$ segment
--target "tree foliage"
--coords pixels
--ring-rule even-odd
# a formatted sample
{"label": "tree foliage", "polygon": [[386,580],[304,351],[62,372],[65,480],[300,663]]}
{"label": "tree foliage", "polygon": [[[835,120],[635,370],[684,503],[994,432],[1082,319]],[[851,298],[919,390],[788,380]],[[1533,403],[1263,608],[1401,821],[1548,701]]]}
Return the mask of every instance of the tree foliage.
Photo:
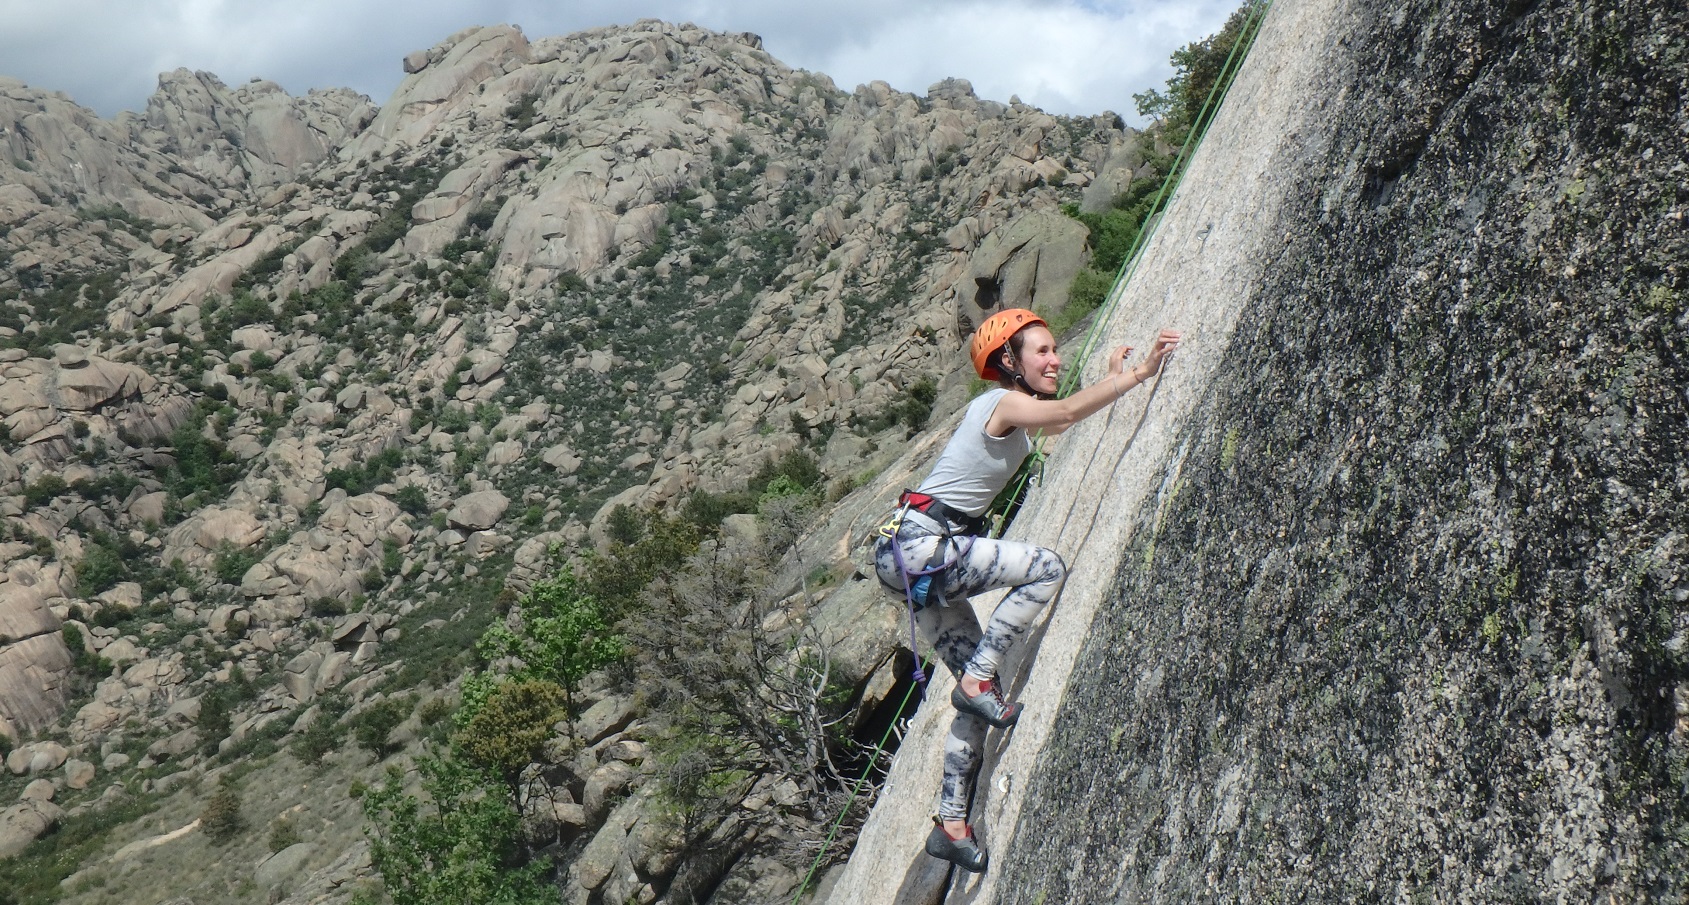
{"label": "tree foliage", "polygon": [[556,723],[567,715],[567,694],[556,682],[534,679],[505,682],[495,687],[468,719],[455,740],[458,749],[475,764],[498,775],[513,788],[525,767],[539,759]]}
{"label": "tree foliage", "polygon": [[845,770],[838,756],[850,743],[838,730],[852,690],[833,684],[827,640],[816,635],[802,619],[786,620],[772,579],[775,565],[812,519],[811,502],[803,496],[767,500],[762,511],[763,537],[754,543],[723,540],[698,551],[682,567],[651,587],[645,610],[627,620],[630,643],[635,646],[639,682],[663,726],[668,790],[698,826],[719,817],[718,806],[732,806],[734,789],[759,776],[775,775],[796,782],[818,814],[830,806]]}
{"label": "tree foliage", "polygon": [[421,796],[406,792],[404,773],[391,767],[382,784],[362,792],[362,808],[369,821],[370,857],[395,905],[554,905],[558,893],[548,880],[549,862],[528,859],[519,842],[520,822],[507,789],[465,763],[445,758],[423,757],[415,765],[421,779]]}
{"label": "tree foliage", "polygon": [[561,687],[569,716],[575,714],[574,704],[580,681],[587,675],[618,660],[623,654],[623,640],[612,631],[600,601],[586,592],[570,567],[564,567],[553,577],[540,582],[518,602],[508,622],[490,627],[477,644],[478,655],[487,664],[512,663],[507,675],[486,672],[465,680],[463,722],[472,721],[502,682],[535,680]]}
{"label": "tree foliage", "polygon": [[645,589],[653,580],[677,567],[698,549],[705,532],[691,519],[648,513],[645,526],[635,543],[629,544],[613,541],[606,554],[587,553],[582,570],[580,590],[597,602],[601,616],[612,623],[642,608]]}
{"label": "tree foliage", "polygon": [[417,698],[414,694],[388,697],[367,707],[356,715],[351,722],[352,735],[357,744],[381,758],[389,756],[394,750],[388,741],[391,732],[407,719],[415,709]]}
{"label": "tree foliage", "polygon": [[[1190,131],[1196,124],[1203,108],[1212,95],[1217,98],[1226,85],[1216,86],[1226,74],[1226,64],[1238,42],[1243,37],[1251,16],[1259,10],[1264,0],[1246,0],[1230,15],[1220,31],[1175,50],[1171,56],[1175,74],[1167,80],[1165,93],[1154,89],[1133,95],[1139,114],[1153,118],[1162,124],[1173,144],[1181,144],[1191,136]],[[1231,71],[1235,75],[1237,59]]]}
{"label": "tree foliage", "polygon": [[245,827],[240,796],[232,781],[226,777],[218,785],[199,817],[201,829],[215,842],[226,842],[240,833]]}

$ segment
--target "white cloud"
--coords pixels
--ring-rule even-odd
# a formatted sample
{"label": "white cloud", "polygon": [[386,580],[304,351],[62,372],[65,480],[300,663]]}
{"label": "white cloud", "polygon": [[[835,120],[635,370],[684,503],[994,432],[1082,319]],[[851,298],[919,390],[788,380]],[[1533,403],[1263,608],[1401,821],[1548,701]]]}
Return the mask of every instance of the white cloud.
{"label": "white cloud", "polygon": [[1226,0],[818,0],[799,5],[786,0],[617,0],[296,0],[287,4],[228,0],[0,0],[0,74],[16,76],[38,87],[62,90],[104,115],[142,107],[160,72],[182,67],[213,72],[232,85],[257,76],[277,81],[294,94],[316,87],[352,87],[382,103],[401,79],[401,57],[468,26],[513,23],[535,38],[650,17],[763,35],[768,52],[789,65],[828,74],[846,89],[879,78],[902,90],[920,92],[947,75],[968,78],[982,97],[1006,101],[1011,94],[1055,113],[1090,114],[1110,109],[1134,119],[1130,94],[1160,85],[1170,72],[1166,58],[1174,48],[1217,30],[1235,4]]}
{"label": "white cloud", "polygon": [[[874,34],[870,40],[823,55],[818,66],[846,87],[878,77],[903,90],[921,92],[943,76],[967,77],[981,96],[1005,101],[1011,95],[1054,112],[1077,114],[1101,113],[1105,108],[1135,118],[1130,94],[1160,85],[1171,72],[1167,59],[1172,49],[1215,29],[1217,24],[1202,33],[1201,6],[1168,5],[1151,7],[1145,12],[1083,9],[1077,5],[1017,0],[970,4],[965,17],[934,5]],[[1215,18],[1222,20],[1229,9],[1221,8]]]}

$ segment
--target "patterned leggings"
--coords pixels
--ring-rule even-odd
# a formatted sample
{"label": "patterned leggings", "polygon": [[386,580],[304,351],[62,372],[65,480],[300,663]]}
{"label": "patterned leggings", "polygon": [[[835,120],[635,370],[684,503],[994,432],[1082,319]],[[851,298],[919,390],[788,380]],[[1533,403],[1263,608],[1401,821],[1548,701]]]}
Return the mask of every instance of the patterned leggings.
{"label": "patterned leggings", "polygon": [[[959,682],[963,671],[983,681],[994,679],[1007,652],[1025,635],[1036,616],[1058,593],[1066,576],[1065,564],[1056,552],[1027,543],[979,538],[951,538],[949,555],[961,554],[955,565],[934,576],[935,589],[943,600],[934,600],[915,614],[924,641],[931,644]],[[939,816],[946,820],[965,820],[975,780],[983,761],[981,755],[988,724],[977,717],[956,712],[946,744]],[[907,523],[897,536],[905,565],[912,570],[924,569],[942,538]],[[882,584],[902,596],[904,584],[890,540],[881,539],[875,547],[875,567]],[[1005,586],[1013,588],[998,604],[983,631],[967,597]]]}

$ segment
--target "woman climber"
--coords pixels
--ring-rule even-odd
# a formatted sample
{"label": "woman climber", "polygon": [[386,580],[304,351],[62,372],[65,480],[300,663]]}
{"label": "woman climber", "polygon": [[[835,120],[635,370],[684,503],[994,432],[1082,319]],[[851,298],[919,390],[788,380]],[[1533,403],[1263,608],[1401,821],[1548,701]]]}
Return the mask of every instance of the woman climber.
{"label": "woman climber", "polygon": [[[1155,374],[1182,337],[1178,331],[1161,330],[1145,361],[1127,371],[1123,362],[1132,349],[1122,346],[1110,355],[1106,378],[1065,398],[1056,398],[1061,360],[1048,325],[1029,309],[1008,309],[988,317],[971,338],[971,359],[979,377],[1001,384],[971,401],[957,430],[916,492],[905,492],[892,519],[882,528],[874,549],[876,573],[885,586],[906,598],[914,622],[958,681],[950,700],[957,711],[945,746],[939,811],[925,851],[975,873],[985,870],[988,859],[966,819],[988,725],[1003,728],[1015,724],[1023,705],[1005,702],[996,674],[1008,651],[1025,635],[1038,612],[1056,596],[1066,576],[1066,565],[1055,552],[1029,543],[983,538],[985,512],[1033,449],[1032,430],[1054,435],[1102,409]],[[984,630],[965,598],[1004,586],[1013,588],[998,604]]]}

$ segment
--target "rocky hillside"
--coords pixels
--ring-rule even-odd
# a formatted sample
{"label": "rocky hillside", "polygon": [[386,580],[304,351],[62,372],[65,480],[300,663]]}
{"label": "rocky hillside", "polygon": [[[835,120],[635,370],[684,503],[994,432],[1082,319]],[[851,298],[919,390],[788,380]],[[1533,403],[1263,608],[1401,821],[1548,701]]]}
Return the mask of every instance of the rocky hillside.
{"label": "rocky hillside", "polygon": [[[895,458],[939,391],[962,392],[960,346],[974,319],[1008,301],[1058,313],[1087,255],[1085,226],[1059,212],[1062,203],[1106,204],[1155,151],[1111,114],[1078,120],[975,97],[967,83],[947,80],[916,97],[876,83],[849,92],[770,58],[756,37],[648,22],[533,42],[513,27],[471,29],[403,60],[408,78],[382,106],[343,90],[292,98],[265,81],[230,89],[208,73],[166,73],[144,112],[102,121],[60,94],[0,81],[0,692],[0,742],[7,750],[0,853],[24,852],[30,879],[19,900],[122,901],[143,875],[159,899],[260,900],[275,886],[252,876],[267,827],[321,817],[321,836],[270,836],[294,859],[269,871],[306,900],[344,900],[370,868],[344,783],[375,781],[382,760],[413,748],[453,699],[476,637],[554,565],[548,551],[600,548],[615,536],[612,512],[659,511],[739,491],[795,452],[819,465],[815,486],[844,493]],[[640,743],[639,706],[602,682],[582,690],[600,722],[575,770],[571,838],[622,853],[637,832],[609,809],[651,769]],[[215,800],[218,777],[263,777],[264,803],[248,803],[241,854],[213,856],[178,832]],[[578,901],[656,901],[678,869],[649,839],[639,869],[570,875]],[[380,723],[400,733],[308,765],[292,754],[310,727]],[[890,643],[862,648],[844,682],[867,714],[893,686]],[[793,588],[828,573],[831,549],[789,579]],[[707,890],[733,865],[730,859],[693,885]],[[828,590],[803,598],[826,610]]]}

